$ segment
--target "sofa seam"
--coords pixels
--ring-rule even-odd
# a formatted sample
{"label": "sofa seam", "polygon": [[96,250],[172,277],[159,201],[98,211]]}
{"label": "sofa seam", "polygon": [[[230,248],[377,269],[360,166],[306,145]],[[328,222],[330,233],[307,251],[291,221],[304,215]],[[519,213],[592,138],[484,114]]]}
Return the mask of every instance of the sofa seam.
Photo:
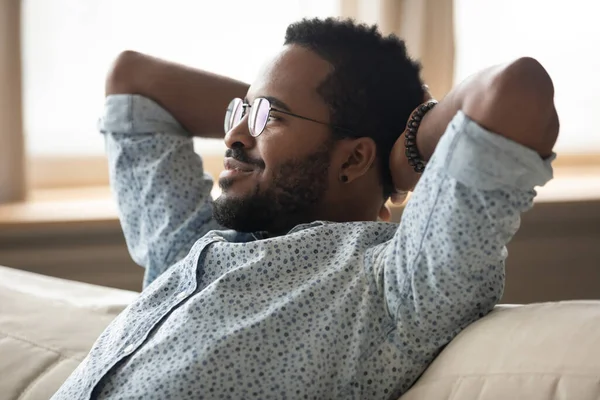
{"label": "sofa seam", "polygon": [[48,346],[42,345],[30,339],[25,336],[16,335],[14,334],[8,333],[0,329],[0,334],[10,338],[24,342],[36,347],[49,351],[59,356],[59,358],[68,359],[81,362],[84,358],[77,358],[72,356],[68,356],[64,355],[61,351],[52,348]]}
{"label": "sofa seam", "polygon": [[29,384],[22,390],[16,400],[21,400],[26,395],[30,392],[35,383],[39,382],[44,376],[48,374],[50,370],[54,368],[58,363],[66,358],[58,354],[58,357],[51,363],[42,371],[38,374],[36,378],[29,382]]}

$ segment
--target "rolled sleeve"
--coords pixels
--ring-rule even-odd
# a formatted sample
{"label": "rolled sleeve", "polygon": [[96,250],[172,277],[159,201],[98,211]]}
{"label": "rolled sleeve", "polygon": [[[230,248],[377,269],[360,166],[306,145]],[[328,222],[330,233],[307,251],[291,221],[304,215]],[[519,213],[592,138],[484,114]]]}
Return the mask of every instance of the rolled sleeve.
{"label": "rolled sleeve", "polygon": [[543,185],[552,178],[551,163],[554,157],[544,160],[535,152],[485,129],[459,111],[449,124],[410,199],[404,210],[401,223],[393,239],[375,248],[367,260],[373,263],[373,271],[383,293],[390,316],[396,320],[402,341],[415,358],[424,362],[434,355],[462,329],[491,310],[501,297],[504,286],[504,263],[508,253],[506,246],[519,227],[521,214],[532,206],[535,193],[534,187]]}
{"label": "rolled sleeve", "polygon": [[194,150],[192,138],[172,115],[154,101],[138,95],[117,95],[107,97],[104,113],[99,122],[99,130],[105,135],[111,185],[117,202],[121,224],[131,256],[135,262],[146,268],[144,285],[149,284],[169,267],[185,256],[195,241],[211,230],[221,228],[212,216],[212,199],[210,193],[213,186],[213,179],[204,172],[201,157]]}
{"label": "rolled sleeve", "polygon": [[440,152],[447,154],[449,158],[446,164],[447,173],[456,180],[472,188],[482,190],[492,190],[502,188],[522,190],[526,190],[545,185],[553,176],[551,164],[555,158],[555,154],[544,161],[535,151],[487,130],[476,123],[462,112],[458,113],[453,119],[447,132],[448,137],[443,139],[440,143]]}
{"label": "rolled sleeve", "polygon": [[165,132],[180,135],[186,137],[192,137],[169,112],[151,99],[137,95],[119,94],[106,97],[103,115],[98,122],[98,128],[100,132],[104,133],[108,132],[122,134],[142,133],[151,132]]}

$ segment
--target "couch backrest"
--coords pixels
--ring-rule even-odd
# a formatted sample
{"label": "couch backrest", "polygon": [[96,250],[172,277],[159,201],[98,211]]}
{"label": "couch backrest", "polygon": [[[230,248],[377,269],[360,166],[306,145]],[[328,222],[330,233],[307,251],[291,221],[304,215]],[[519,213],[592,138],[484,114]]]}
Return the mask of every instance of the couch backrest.
{"label": "couch backrest", "polygon": [[34,400],[45,400],[49,399],[88,353],[95,340],[115,316],[135,298],[136,293],[63,280],[6,268],[0,266],[0,398],[5,399]]}
{"label": "couch backrest", "polygon": [[468,327],[449,344],[412,388],[400,399],[405,400],[445,399],[450,400],[503,400],[507,399],[548,400],[600,399],[600,301],[565,302],[533,304],[525,306],[500,306],[487,316]]}

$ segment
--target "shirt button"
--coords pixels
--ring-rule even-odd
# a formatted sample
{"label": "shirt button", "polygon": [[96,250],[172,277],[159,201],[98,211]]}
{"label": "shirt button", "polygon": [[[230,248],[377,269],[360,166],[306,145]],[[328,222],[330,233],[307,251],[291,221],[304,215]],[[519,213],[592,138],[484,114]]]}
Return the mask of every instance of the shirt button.
{"label": "shirt button", "polygon": [[134,351],[135,347],[136,346],[132,344],[130,345],[129,345],[125,348],[124,348],[123,352],[126,353],[132,353]]}
{"label": "shirt button", "polygon": [[180,301],[184,299],[188,296],[188,293],[184,291],[182,292],[181,292],[176,295],[176,299]]}

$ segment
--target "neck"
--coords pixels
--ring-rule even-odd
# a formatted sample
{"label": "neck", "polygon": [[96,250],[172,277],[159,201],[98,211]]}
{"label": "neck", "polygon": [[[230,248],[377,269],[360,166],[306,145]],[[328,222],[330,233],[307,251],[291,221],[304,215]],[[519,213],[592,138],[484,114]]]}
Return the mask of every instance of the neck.
{"label": "neck", "polygon": [[326,220],[337,222],[372,221],[377,221],[381,205],[374,202],[372,198],[366,199],[364,195],[349,195],[334,203],[328,204],[325,210]]}

